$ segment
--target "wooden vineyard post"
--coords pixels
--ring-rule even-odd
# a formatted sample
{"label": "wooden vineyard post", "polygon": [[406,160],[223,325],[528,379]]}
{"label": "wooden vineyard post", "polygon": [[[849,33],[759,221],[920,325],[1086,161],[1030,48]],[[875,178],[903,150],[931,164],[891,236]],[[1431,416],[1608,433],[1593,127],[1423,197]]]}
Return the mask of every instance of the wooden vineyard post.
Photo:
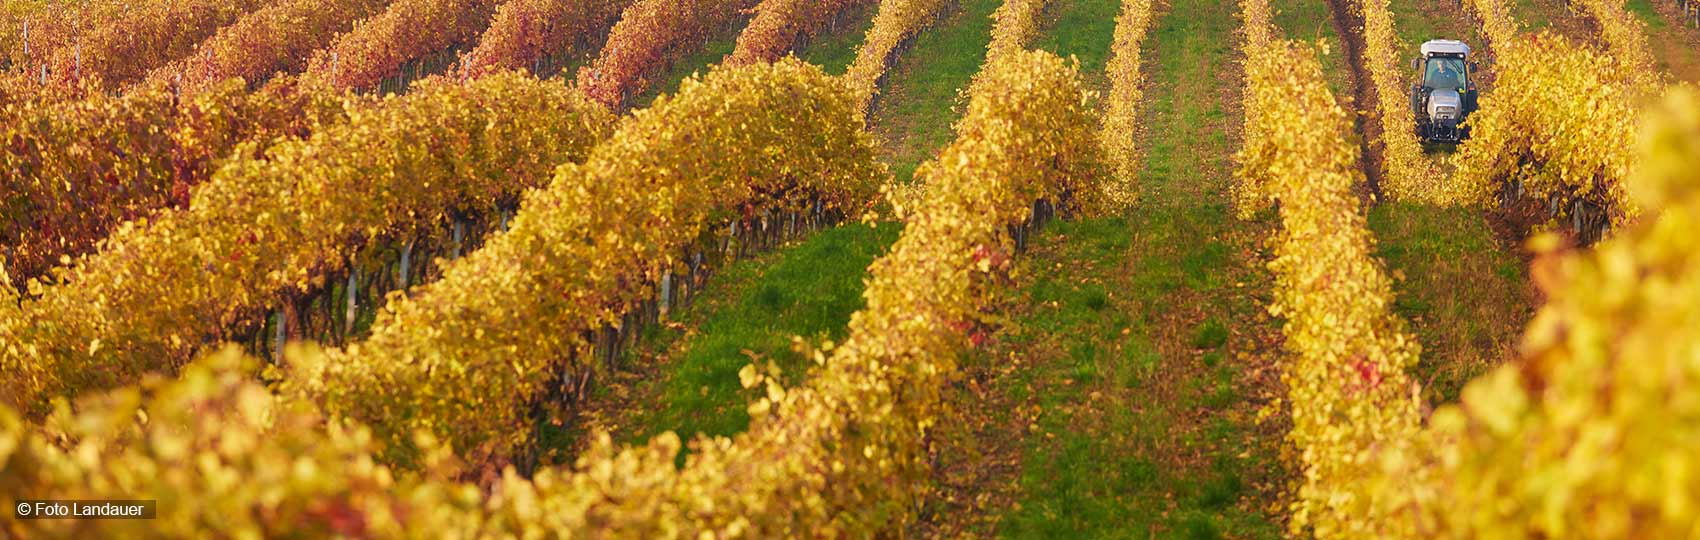
{"label": "wooden vineyard post", "polygon": [[345,316],[342,334],[345,338],[352,333],[355,323],[358,305],[358,293],[360,269],[356,261],[351,258],[349,276],[345,290],[346,303]]}

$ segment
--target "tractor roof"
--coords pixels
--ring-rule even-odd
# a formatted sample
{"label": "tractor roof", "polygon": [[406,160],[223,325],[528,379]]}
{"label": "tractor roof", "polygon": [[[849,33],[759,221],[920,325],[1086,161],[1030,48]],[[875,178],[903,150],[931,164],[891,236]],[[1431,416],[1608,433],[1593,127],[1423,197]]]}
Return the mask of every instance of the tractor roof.
{"label": "tractor roof", "polygon": [[1420,49],[1422,56],[1427,57],[1437,54],[1456,55],[1461,55],[1468,56],[1470,50],[1469,46],[1460,41],[1454,40],[1432,40],[1422,44]]}

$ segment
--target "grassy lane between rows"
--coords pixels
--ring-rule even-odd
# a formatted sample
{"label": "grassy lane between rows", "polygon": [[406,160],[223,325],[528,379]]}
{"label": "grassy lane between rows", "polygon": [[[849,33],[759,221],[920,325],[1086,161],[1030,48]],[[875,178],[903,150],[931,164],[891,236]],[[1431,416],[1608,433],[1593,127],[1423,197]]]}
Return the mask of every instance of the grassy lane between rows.
{"label": "grassy lane between rows", "polygon": [[1424,350],[1411,376],[1423,385],[1425,401],[1432,404],[1456,402],[1463,384],[1512,357],[1522,328],[1533,315],[1534,291],[1518,253],[1495,236],[1483,211],[1475,208],[1445,208],[1396,202],[1377,205],[1369,214],[1369,226],[1377,241],[1374,256],[1384,262],[1393,281],[1395,314],[1409,322]]}
{"label": "grassy lane between rows", "polygon": [[1404,42],[1406,57],[1416,58],[1418,54],[1416,47],[1423,42],[1434,39],[1454,39],[1464,41],[1474,49],[1479,49],[1488,45],[1480,33],[1479,28],[1467,11],[1459,7],[1455,0],[1389,0],[1389,8],[1393,16],[1396,31]]}
{"label": "grassy lane between rows", "polygon": [[[808,62],[823,66],[829,74],[842,74],[854,58],[856,48],[871,25],[876,9],[870,8],[848,14],[840,24],[816,37],[812,42],[805,44],[793,53]],[[707,72],[735,50],[737,38],[749,21],[746,16],[729,27],[698,50],[677,62],[660,77],[660,84],[654,84],[633,100],[634,108],[646,107],[661,95],[674,93],[686,78],[694,74]]]}
{"label": "grassy lane between rows", "polygon": [[873,23],[873,18],[877,12],[877,4],[869,6],[846,15],[836,27],[816,37],[814,41],[805,45],[795,54],[801,59],[809,63],[821,66],[828,73],[835,76],[843,75],[854,61],[859,47]]}
{"label": "grassy lane between rows", "polygon": [[1327,0],[1270,0],[1273,11],[1272,22],[1287,38],[1306,42],[1327,44],[1327,55],[1322,58],[1324,75],[1330,90],[1335,96],[1346,97],[1351,96],[1348,61],[1342,47],[1344,42],[1333,25]]}
{"label": "grassy lane between rows", "polygon": [[1596,32],[1591,26],[1591,22],[1567,8],[1562,0],[1513,0],[1509,6],[1512,15],[1524,31],[1535,31],[1545,29],[1550,29],[1560,34],[1583,43],[1601,44]]}
{"label": "grassy lane between rows", "polygon": [[1283,430],[1255,423],[1276,374],[1270,361],[1279,331],[1261,307],[1270,280],[1257,265],[1262,256],[1248,249],[1263,235],[1260,225],[1228,222],[1226,205],[1136,209],[1127,216],[1059,224],[1047,232],[1021,267],[1015,322],[992,353],[969,361],[982,371],[1004,369],[1011,373],[991,380],[1016,403],[1026,431],[1016,496],[993,530],[1005,538],[1280,538],[1284,478],[1278,456]]}
{"label": "grassy lane between rows", "polygon": [[651,85],[631,101],[633,110],[646,108],[661,95],[669,95],[676,93],[683,81],[694,74],[705,74],[735,49],[737,36],[747,22],[747,18],[743,19],[703,45],[699,50],[681,59],[659,76],[659,83]]}
{"label": "grassy lane between rows", "polygon": [[899,183],[910,183],[919,164],[931,158],[954,138],[952,126],[958,116],[957,103],[959,91],[964,90],[984,61],[992,23],[991,16],[1002,0],[960,0],[960,9],[916,36],[910,49],[900,54],[895,66],[889,72],[887,86],[876,101],[870,122],[876,134],[884,141],[882,159],[889,164]]}
{"label": "grassy lane between rows", "polygon": [[[1155,20],[1144,51],[1148,123],[1141,202],[1123,215],[1054,223],[1038,236],[1018,264],[1004,312],[1008,320],[991,345],[964,357],[964,378],[953,388],[951,401],[959,418],[941,424],[936,435],[935,493],[910,536],[925,538],[1280,538],[1289,473],[1280,456],[1285,428],[1273,401],[1280,394],[1274,362],[1280,331],[1265,309],[1272,285],[1260,246],[1269,223],[1233,220],[1226,203],[1241,81],[1235,56],[1237,8],[1232,2],[1173,0]],[[1039,45],[1082,60],[1083,68],[1100,71],[1113,32],[1109,24],[1068,25],[1067,20],[1110,17],[1119,7],[1117,0],[1057,0],[1053,24]]]}
{"label": "grassy lane between rows", "polygon": [[792,348],[794,335],[817,345],[822,340],[842,341],[851,314],[861,308],[866,267],[893,243],[902,227],[891,224],[873,226],[850,224],[820,232],[801,242],[734,263],[710,278],[710,283],[691,305],[674,315],[670,323],[650,330],[624,361],[630,370],[616,374],[597,390],[596,404],[586,415],[585,426],[609,430],[618,442],[638,443],[663,432],[731,436],[746,429],[749,419],[745,408],[757,394],[740,386],[737,372],[747,364],[772,362],[783,370],[788,384],[801,382],[812,362]]}
{"label": "grassy lane between rows", "polygon": [[1629,12],[1634,14],[1644,23],[1650,49],[1654,56],[1657,68],[1677,81],[1700,82],[1700,34],[1672,0],[1627,0],[1625,7]]}
{"label": "grassy lane between rows", "polygon": [[1080,73],[1088,89],[1098,93],[1100,101],[1109,93],[1109,81],[1106,71],[1117,17],[1121,10],[1120,1],[1090,0],[1056,0],[1046,11],[1045,27],[1048,31],[1034,39],[1033,48],[1052,52],[1064,58],[1077,60]]}

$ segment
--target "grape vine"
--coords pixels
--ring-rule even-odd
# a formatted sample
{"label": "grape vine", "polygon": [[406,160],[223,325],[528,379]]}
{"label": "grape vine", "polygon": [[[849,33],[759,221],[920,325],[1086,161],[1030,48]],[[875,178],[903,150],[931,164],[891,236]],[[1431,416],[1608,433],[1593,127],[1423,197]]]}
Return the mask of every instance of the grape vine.
{"label": "grape vine", "polygon": [[1494,47],[1499,47],[1507,45],[1514,41],[1519,32],[1518,24],[1503,0],[1463,0],[1463,4],[1470,8],[1476,19],[1479,23],[1483,34]]}
{"label": "grape vine", "polygon": [[6,48],[2,64],[6,65],[13,74],[30,79],[39,85],[45,83],[46,62],[57,49],[76,43],[82,35],[100,21],[114,20],[123,17],[133,3],[120,0],[96,0],[62,3],[55,0],[32,1],[5,2],[4,10],[14,18],[8,20],[4,35],[13,36],[3,43]]}
{"label": "grape vine", "polygon": [[1143,77],[1140,71],[1141,63],[1140,51],[1151,21],[1151,0],[1123,0],[1114,35],[1111,55],[1106,69],[1111,85],[1103,118],[1102,144],[1105,158],[1114,176],[1115,182],[1105,182],[1106,192],[1105,199],[1111,207],[1124,209],[1131,206],[1137,198],[1140,169],[1137,136],[1143,123],[1140,117]]}
{"label": "grape vine", "polygon": [[24,63],[28,59],[24,54],[24,45],[29,25],[35,23],[39,32],[42,19],[69,8],[54,0],[13,0],[0,5],[0,71],[5,71],[16,65]]}
{"label": "grape vine", "polygon": [[476,519],[479,500],[477,488],[410,477],[373,464],[371,438],[363,428],[328,426],[312,407],[280,400],[258,382],[258,363],[229,348],[187,365],[178,378],[154,378],[134,386],[89,396],[72,407],[60,407],[41,425],[28,424],[12,408],[0,403],[0,488],[11,497],[121,500],[141,493],[158,500],[154,519],[72,520],[68,519],[8,520],[0,524],[0,536],[34,539],[139,538],[174,539],[265,537],[402,539],[462,534],[462,538],[497,536]]}
{"label": "grape vine", "polygon": [[683,470],[673,464],[681,439],[669,432],[645,446],[618,451],[604,438],[582,457],[580,472],[566,477],[547,470],[532,483],[505,482],[501,488],[575,508],[558,523],[583,535],[642,536],[649,531],[674,530],[685,536],[743,533],[753,536],[869,536],[896,527],[908,516],[926,464],[920,436],[936,420],[942,387],[954,370],[956,356],[984,330],[998,277],[1008,271],[1013,248],[1010,228],[1030,221],[1037,199],[1067,204],[1070,194],[1097,194],[1098,148],[1078,75],[1061,59],[1043,52],[1020,52],[987,64],[971,87],[965,116],[956,126],[958,139],[917,172],[931,188],[889,253],[870,266],[865,308],[852,317],[848,340],[816,352],[817,368],[804,387],[784,389],[754,365],[739,374],[746,385],[768,390],[751,407],[751,428],[734,438],[697,439]]}

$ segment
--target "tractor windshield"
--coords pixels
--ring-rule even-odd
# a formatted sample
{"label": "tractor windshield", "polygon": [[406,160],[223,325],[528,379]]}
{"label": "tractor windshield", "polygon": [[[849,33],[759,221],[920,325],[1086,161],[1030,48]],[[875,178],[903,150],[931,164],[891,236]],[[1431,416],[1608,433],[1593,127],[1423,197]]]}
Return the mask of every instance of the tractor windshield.
{"label": "tractor windshield", "polygon": [[1433,57],[1428,60],[1424,81],[1424,86],[1438,90],[1460,90],[1466,88],[1465,62],[1462,58],[1448,57]]}

